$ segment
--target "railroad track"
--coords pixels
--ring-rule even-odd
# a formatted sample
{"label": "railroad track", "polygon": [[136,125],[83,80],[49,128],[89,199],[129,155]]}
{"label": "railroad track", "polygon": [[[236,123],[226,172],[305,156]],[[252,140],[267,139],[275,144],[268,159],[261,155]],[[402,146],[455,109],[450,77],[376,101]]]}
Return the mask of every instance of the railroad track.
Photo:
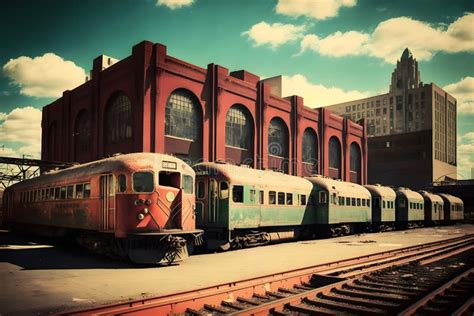
{"label": "railroad track", "polygon": [[[239,315],[273,315],[316,314],[326,315],[339,314],[392,314],[404,310],[408,314],[426,314],[440,306],[457,307],[460,314],[472,309],[472,295],[468,290],[466,299],[446,304],[447,299],[459,298],[463,288],[471,289],[474,263],[474,235],[467,235],[462,237],[365,256],[264,276],[166,296],[144,299],[85,310],[67,314],[89,314],[106,315],[110,314],[201,315],[226,314]],[[426,297],[427,292],[432,296]]]}

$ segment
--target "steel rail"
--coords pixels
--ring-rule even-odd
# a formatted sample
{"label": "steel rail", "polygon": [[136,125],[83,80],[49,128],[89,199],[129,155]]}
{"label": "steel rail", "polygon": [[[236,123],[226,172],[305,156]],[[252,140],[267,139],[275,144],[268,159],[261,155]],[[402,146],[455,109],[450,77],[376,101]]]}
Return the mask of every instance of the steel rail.
{"label": "steel rail", "polygon": [[[337,270],[342,271],[346,269],[351,270],[355,267],[360,268],[362,264],[377,265],[378,261],[386,262],[389,257],[393,259],[398,256],[405,258],[411,252],[415,253],[439,250],[448,247],[453,247],[474,240],[474,234],[467,234],[463,236],[440,241],[381,252],[354,258],[341,260],[267,275],[233,282],[225,283],[209,287],[162,296],[124,302],[66,313],[70,315],[84,315],[92,313],[96,315],[147,313],[163,314],[185,312],[187,307],[206,304],[209,300],[216,301],[231,301],[238,296],[250,297],[255,293],[264,293],[272,288],[278,288],[289,283],[298,284],[308,283],[314,274],[330,274]],[[317,289],[321,291],[322,287]]]}

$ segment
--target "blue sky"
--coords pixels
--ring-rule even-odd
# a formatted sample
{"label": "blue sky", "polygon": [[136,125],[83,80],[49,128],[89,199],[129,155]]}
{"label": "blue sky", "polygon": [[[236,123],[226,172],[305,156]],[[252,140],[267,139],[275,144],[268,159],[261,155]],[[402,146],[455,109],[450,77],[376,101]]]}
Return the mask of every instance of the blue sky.
{"label": "blue sky", "polygon": [[404,47],[408,46],[418,60],[422,79],[426,83],[433,82],[445,88],[458,99],[458,158],[461,174],[468,177],[468,168],[474,164],[474,78],[474,1],[447,1],[418,0],[410,1],[360,0],[241,0],[167,0],[87,1],[26,1],[4,1],[0,6],[0,147],[0,155],[17,155],[24,154],[38,156],[39,148],[40,108],[60,96],[62,90],[79,85],[90,70],[93,58],[104,54],[120,59],[130,55],[132,46],[143,40],[166,44],[170,55],[204,67],[209,63],[214,62],[232,70],[245,69],[262,77],[284,75],[284,93],[303,95],[306,105],[315,107],[388,91],[391,72]]}

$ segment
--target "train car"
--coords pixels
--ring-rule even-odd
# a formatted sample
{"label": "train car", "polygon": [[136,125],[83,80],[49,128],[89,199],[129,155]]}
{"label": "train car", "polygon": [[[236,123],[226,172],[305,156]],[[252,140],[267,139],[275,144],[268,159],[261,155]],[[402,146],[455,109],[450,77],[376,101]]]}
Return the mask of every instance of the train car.
{"label": "train car", "polygon": [[198,242],[203,231],[195,228],[195,201],[194,188],[195,174],[192,168],[178,158],[166,155],[153,153],[135,153],[116,156],[48,173],[32,179],[23,181],[6,189],[6,215],[5,222],[15,227],[23,227],[59,235],[70,234],[76,237],[80,244],[99,251],[128,257],[135,263],[148,263],[171,262],[184,259],[194,244]]}
{"label": "train car", "polygon": [[354,183],[341,181],[318,175],[306,178],[313,184],[312,194],[311,195],[315,209],[316,217],[316,223],[319,225],[318,230],[324,235],[329,234],[333,236],[345,235],[357,232],[365,231],[370,228],[371,220],[371,194],[367,189],[360,185]]}
{"label": "train car", "polygon": [[444,203],[444,224],[451,224],[462,221],[464,218],[464,202],[459,198],[450,194],[442,193],[437,194],[443,199]]}
{"label": "train car", "polygon": [[395,208],[396,192],[392,188],[385,186],[381,186],[379,183],[374,185],[364,185],[365,188],[370,192],[372,200],[372,226],[375,231],[384,231],[391,230],[395,228]]}
{"label": "train car", "polygon": [[441,224],[444,220],[444,202],[442,198],[438,195],[427,191],[418,191],[423,196],[424,202],[424,208],[425,226],[429,226]]}
{"label": "train car", "polygon": [[312,231],[310,226],[315,224],[315,212],[309,208],[308,203],[312,187],[311,183],[303,178],[266,170],[259,170],[218,162],[198,163],[193,167],[196,173],[197,227],[205,229],[205,239],[209,249],[219,249],[224,250],[262,245],[299,238],[310,235]]}
{"label": "train car", "polygon": [[401,187],[396,189],[396,226],[398,229],[402,229],[418,227],[423,226],[424,220],[424,201],[423,196],[419,193],[406,188]]}

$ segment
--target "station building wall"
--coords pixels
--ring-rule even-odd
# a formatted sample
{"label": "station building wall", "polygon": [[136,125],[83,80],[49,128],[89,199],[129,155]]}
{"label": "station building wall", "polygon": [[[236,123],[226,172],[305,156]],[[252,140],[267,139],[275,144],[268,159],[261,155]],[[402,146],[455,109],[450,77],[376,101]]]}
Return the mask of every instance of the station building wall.
{"label": "station building wall", "polygon": [[289,174],[307,176],[315,173],[354,182],[365,184],[367,180],[367,140],[365,128],[324,108],[313,109],[305,106],[303,98],[296,96],[282,98],[272,94],[269,85],[255,75],[244,70],[230,72],[227,68],[214,64],[201,68],[168,55],[166,46],[145,41],[133,46],[132,55],[109,66],[107,56],[100,56],[94,60],[90,80],[75,89],[65,91],[62,97],[43,108],[42,131],[42,159],[52,161],[87,162],[119,153],[142,152],[155,152],[171,154],[182,158],[191,163],[202,161],[224,161],[235,164],[244,164],[254,168],[278,170]]}

